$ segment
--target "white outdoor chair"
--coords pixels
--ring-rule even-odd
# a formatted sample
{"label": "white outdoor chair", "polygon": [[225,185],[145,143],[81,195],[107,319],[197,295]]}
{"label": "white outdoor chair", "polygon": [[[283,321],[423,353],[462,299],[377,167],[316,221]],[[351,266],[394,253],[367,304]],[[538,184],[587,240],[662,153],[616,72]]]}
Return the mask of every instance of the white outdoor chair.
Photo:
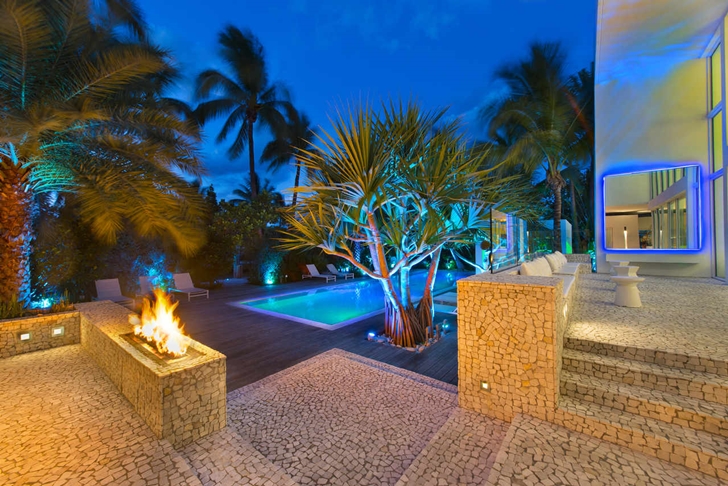
{"label": "white outdoor chair", "polygon": [[330,274],[345,278],[345,280],[350,279],[354,279],[355,275],[353,272],[342,272],[337,269],[333,264],[327,264],[327,270],[328,268]]}
{"label": "white outdoor chair", "polygon": [[205,296],[209,299],[209,290],[196,288],[194,286],[189,273],[173,274],[174,284],[174,288],[169,290],[173,292],[188,294],[188,302],[192,297]]}
{"label": "white outdoor chair", "polygon": [[95,281],[97,296],[94,300],[100,301],[107,300],[123,305],[127,305],[131,304],[133,308],[135,303],[134,299],[123,295],[120,288],[119,279],[104,279]]}
{"label": "white outdoor chair", "polygon": [[314,264],[307,264],[306,266],[309,272],[309,275],[303,275],[303,278],[325,278],[327,283],[331,280],[336,281],[336,275],[320,274],[317,268]]}

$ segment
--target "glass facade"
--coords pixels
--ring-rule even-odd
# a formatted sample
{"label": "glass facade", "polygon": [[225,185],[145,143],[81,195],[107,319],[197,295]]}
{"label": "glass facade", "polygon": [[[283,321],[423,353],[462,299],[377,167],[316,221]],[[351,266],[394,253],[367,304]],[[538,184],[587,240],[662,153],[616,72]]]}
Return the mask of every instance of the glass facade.
{"label": "glass facade", "polygon": [[[714,265],[713,272],[716,277],[725,278],[726,274],[725,208],[724,193],[725,175],[724,148],[726,144],[724,126],[725,103],[723,94],[724,86],[724,75],[726,68],[723,58],[724,42],[717,45],[708,59],[709,79],[708,95],[709,99],[708,121],[709,125],[710,147],[709,175],[710,183],[710,204],[713,235],[713,259]],[[724,21],[722,35],[724,39],[728,17]]]}

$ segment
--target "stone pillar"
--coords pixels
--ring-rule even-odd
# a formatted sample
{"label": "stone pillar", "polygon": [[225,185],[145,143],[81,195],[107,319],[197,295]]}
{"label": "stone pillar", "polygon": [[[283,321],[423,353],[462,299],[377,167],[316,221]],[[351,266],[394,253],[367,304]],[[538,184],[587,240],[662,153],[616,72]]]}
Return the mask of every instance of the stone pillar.
{"label": "stone pillar", "polygon": [[[566,328],[566,300],[563,296],[563,281],[557,277],[531,277],[512,274],[480,274],[458,281],[458,378],[459,406],[493,417],[510,422],[516,414],[523,413],[545,420],[552,420],[558,403],[563,336]],[[486,391],[482,382],[488,383]]]}

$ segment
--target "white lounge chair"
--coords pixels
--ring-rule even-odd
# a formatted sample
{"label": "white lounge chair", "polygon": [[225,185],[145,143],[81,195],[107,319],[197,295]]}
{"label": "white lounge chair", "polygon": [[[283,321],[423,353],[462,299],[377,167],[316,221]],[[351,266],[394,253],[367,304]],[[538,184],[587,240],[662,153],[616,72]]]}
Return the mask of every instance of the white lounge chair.
{"label": "white lounge chair", "polygon": [[308,276],[307,274],[302,275],[302,279],[309,278],[325,278],[327,283],[331,280],[336,281],[336,275],[320,274],[317,268],[314,264],[307,264],[306,266],[309,272]]}
{"label": "white lounge chair", "polygon": [[333,264],[327,264],[327,270],[328,268],[330,274],[345,278],[345,280],[348,279],[354,279],[355,275],[353,272],[342,272],[337,269]]}
{"label": "white lounge chair", "polygon": [[133,308],[135,303],[134,299],[123,295],[120,288],[119,279],[104,279],[102,280],[96,280],[95,283],[97,295],[96,299],[97,301],[108,300],[123,305],[127,305],[131,304]]}
{"label": "white lounge chair", "polygon": [[192,297],[205,296],[209,299],[209,290],[194,287],[194,286],[189,273],[173,274],[174,284],[174,288],[169,290],[174,292],[186,294],[188,295],[188,302]]}

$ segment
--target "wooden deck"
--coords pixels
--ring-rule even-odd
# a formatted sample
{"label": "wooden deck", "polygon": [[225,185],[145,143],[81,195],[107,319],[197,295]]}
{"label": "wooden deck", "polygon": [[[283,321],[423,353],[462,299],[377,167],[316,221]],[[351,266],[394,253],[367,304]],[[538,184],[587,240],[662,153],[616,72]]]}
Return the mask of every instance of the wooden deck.
{"label": "wooden deck", "polygon": [[345,283],[300,282],[275,286],[260,287],[234,282],[227,282],[223,288],[211,291],[209,300],[196,298],[189,302],[182,296],[178,311],[188,334],[198,341],[227,355],[227,385],[229,391],[251,383],[333,348],[338,348],[428,376],[452,384],[457,384],[457,348],[456,321],[453,315],[436,315],[438,322],[445,318],[451,326],[450,331],[439,343],[420,353],[368,341],[365,334],[370,331],[382,331],[383,319],[381,315],[331,331],[279,318],[232,306],[227,304],[271,295]]}

